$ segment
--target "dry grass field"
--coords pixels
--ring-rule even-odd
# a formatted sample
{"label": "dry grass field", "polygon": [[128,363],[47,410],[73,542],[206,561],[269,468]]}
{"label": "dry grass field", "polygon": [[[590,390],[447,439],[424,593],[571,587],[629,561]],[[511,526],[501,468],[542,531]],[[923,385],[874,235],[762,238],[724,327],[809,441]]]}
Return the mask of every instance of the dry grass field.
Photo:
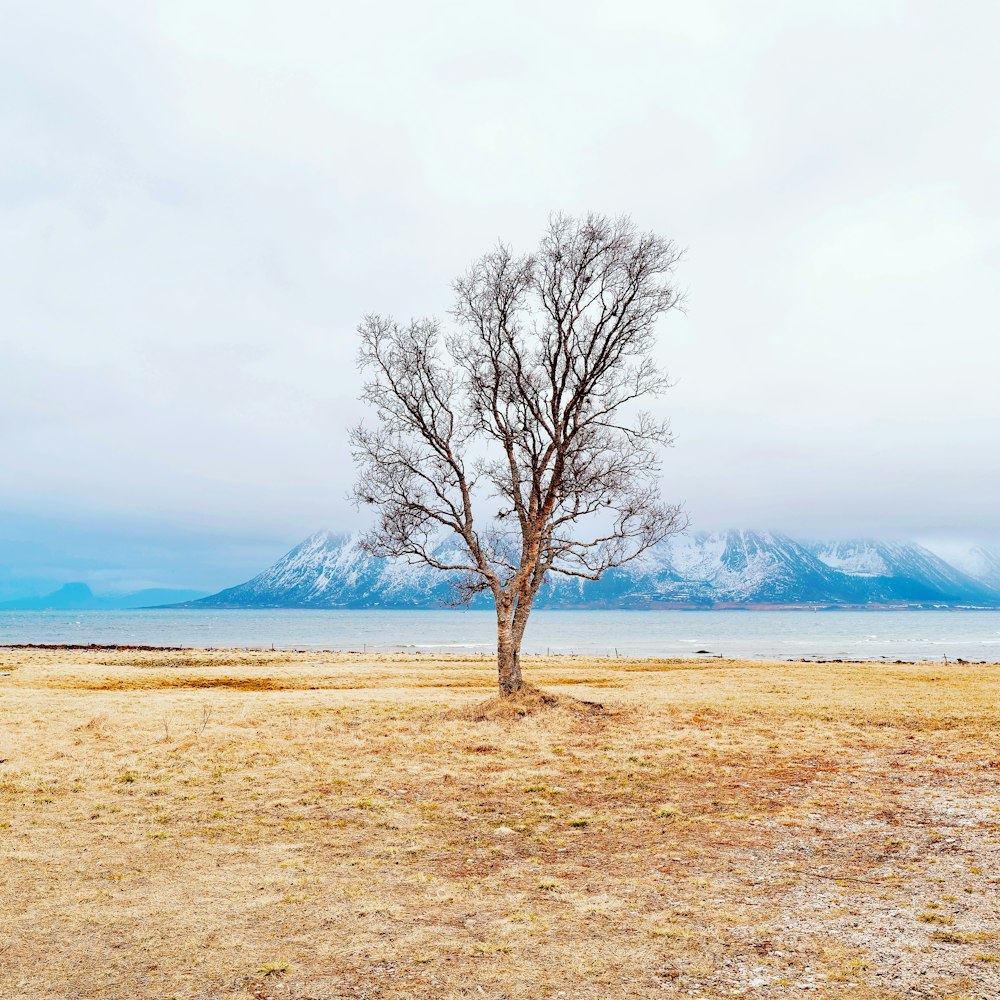
{"label": "dry grass field", "polygon": [[528,698],[524,715],[495,706],[474,711],[493,691],[489,661],[454,657],[295,653],[0,650],[0,994],[3,998],[778,997],[1000,997],[1000,666],[657,661],[557,658],[526,662],[528,679],[559,698],[555,705]]}

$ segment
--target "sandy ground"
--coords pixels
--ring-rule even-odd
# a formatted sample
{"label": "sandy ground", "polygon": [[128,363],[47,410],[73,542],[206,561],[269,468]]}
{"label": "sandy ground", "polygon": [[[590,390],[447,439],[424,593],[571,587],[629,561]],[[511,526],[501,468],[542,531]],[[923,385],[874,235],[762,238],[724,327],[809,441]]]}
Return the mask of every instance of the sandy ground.
{"label": "sandy ground", "polygon": [[530,681],[563,698],[555,709],[481,719],[467,709],[493,693],[489,661],[454,657],[289,653],[0,650],[0,998],[767,997],[1000,997],[1000,666],[708,662],[555,658],[525,664]]}

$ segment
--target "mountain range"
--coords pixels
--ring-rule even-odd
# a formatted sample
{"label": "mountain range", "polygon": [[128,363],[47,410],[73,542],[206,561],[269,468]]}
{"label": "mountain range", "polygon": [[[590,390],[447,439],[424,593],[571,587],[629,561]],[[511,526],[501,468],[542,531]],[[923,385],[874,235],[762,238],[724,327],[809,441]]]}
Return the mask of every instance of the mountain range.
{"label": "mountain range", "polygon": [[152,588],[125,594],[95,595],[87,584],[80,582],[71,582],[46,595],[26,597],[0,602],[0,611],[17,610],[124,610],[153,607],[171,602],[189,602],[203,596],[204,591],[163,588]]}
{"label": "mountain range", "polygon": [[[699,533],[671,539],[621,569],[609,571],[599,582],[550,575],[536,599],[536,607],[565,608],[598,607],[602,608],[851,607],[1000,607],[1000,552],[984,547],[975,548],[958,568],[920,545],[863,539],[843,541],[798,541],[773,531],[732,530],[716,533]],[[320,531],[303,541],[261,574],[240,585],[183,605],[194,608],[436,608],[448,603],[450,592],[448,577],[425,566],[372,558],[363,551],[356,536]],[[490,595],[479,595],[472,606],[488,607]]]}

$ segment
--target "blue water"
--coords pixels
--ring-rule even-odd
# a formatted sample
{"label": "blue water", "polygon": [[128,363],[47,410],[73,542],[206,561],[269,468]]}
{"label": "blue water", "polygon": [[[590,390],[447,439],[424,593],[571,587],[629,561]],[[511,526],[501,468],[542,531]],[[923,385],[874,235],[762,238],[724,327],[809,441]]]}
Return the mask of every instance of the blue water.
{"label": "blue water", "polygon": [[[1000,611],[639,611],[552,611],[534,612],[525,637],[524,651],[533,652],[671,656],[694,655],[702,650],[718,655],[758,658],[813,658],[933,660],[956,659],[1000,661]],[[396,651],[406,650],[492,652],[495,648],[495,620],[491,612],[452,610],[419,611],[275,610],[141,610],[112,612],[0,612],[0,645],[25,643],[227,647]]]}

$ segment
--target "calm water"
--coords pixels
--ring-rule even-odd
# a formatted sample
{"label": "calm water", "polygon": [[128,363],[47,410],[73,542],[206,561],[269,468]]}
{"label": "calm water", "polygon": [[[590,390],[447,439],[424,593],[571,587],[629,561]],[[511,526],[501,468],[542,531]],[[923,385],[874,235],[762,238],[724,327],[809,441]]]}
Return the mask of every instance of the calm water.
{"label": "calm water", "polygon": [[[976,611],[710,611],[587,611],[540,611],[533,614],[523,646],[527,652],[580,653],[634,655],[692,655],[702,650],[721,655],[759,658],[956,659],[1000,661],[1000,612]],[[160,610],[109,612],[0,612],[0,645],[20,643],[138,645],[201,647],[266,647],[306,649],[476,651],[489,652],[495,649],[495,621],[491,612],[477,611]]]}

